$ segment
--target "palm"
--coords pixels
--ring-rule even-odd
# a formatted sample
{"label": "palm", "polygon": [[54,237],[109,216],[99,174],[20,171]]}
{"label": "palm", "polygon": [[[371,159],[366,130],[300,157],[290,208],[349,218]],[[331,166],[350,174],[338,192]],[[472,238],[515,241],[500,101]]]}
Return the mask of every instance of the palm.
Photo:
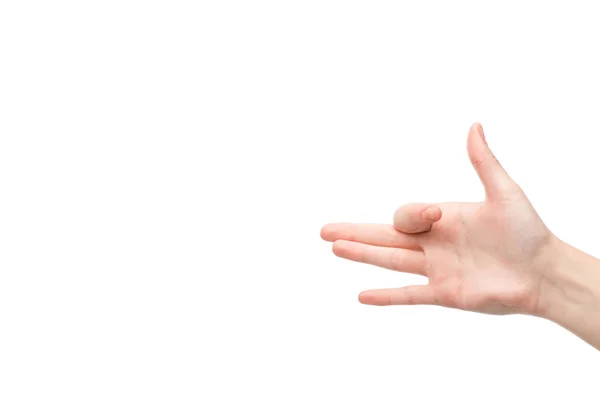
{"label": "palm", "polygon": [[525,198],[521,197],[501,205],[482,203],[450,203],[440,205],[445,218],[433,225],[431,231],[423,235],[421,242],[423,251],[426,256],[426,274],[440,304],[445,306],[491,313],[526,312],[533,310],[536,306],[540,281],[537,274],[540,268],[539,256],[547,239],[548,232]]}
{"label": "palm", "polygon": [[369,224],[329,224],[321,232],[323,239],[334,242],[333,252],[341,257],[399,271],[423,275],[429,278],[429,285],[365,291],[359,297],[362,303],[377,305],[408,304],[433,304],[488,313],[535,312],[542,273],[546,260],[545,249],[551,235],[519,187],[509,178],[493,156],[475,125],[470,132],[468,146],[470,157],[486,189],[487,199],[482,203],[446,203],[438,205],[412,204],[400,208],[395,214],[393,226]]}

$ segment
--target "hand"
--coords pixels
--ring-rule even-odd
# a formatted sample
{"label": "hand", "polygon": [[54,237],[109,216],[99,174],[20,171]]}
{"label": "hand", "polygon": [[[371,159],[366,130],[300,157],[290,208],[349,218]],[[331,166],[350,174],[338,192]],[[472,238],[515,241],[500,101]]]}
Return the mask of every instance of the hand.
{"label": "hand", "polygon": [[393,225],[361,224],[328,224],[322,228],[321,235],[324,240],[333,242],[333,252],[340,257],[398,271],[428,276],[429,284],[401,288],[368,290],[359,295],[359,302],[372,305],[395,305],[418,304],[438,305],[485,313],[502,314],[514,313],[537,314],[546,269],[554,259],[554,244],[557,240],[544,224],[519,186],[510,178],[494,156],[486,143],[481,125],[475,123],[470,129],[467,146],[470,159],[485,188],[486,200],[481,203],[409,204],[396,211]]}

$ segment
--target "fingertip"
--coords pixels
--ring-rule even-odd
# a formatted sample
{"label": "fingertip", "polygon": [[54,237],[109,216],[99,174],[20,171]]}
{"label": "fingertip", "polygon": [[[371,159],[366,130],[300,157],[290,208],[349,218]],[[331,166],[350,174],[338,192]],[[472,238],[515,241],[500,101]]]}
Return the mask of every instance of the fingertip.
{"label": "fingertip", "polygon": [[480,123],[474,123],[471,127],[469,131],[467,142],[467,146],[468,154],[472,164],[476,167],[478,167],[488,155],[489,151],[488,147],[483,135],[483,129]]}
{"label": "fingertip", "polygon": [[320,236],[323,240],[328,241],[332,241],[330,240],[331,234],[331,224],[327,224],[323,226],[320,231]]}
{"label": "fingertip", "polygon": [[472,130],[482,137],[484,136],[483,128],[481,124],[482,123],[476,122],[472,124],[471,129]]}
{"label": "fingertip", "polygon": [[358,294],[358,300],[361,304],[372,305],[372,295],[369,294],[369,291],[364,291]]}
{"label": "fingertip", "polygon": [[332,247],[332,251],[336,256],[341,257],[344,255],[344,245],[345,241],[341,240],[336,240],[335,242],[334,240]]}
{"label": "fingertip", "polygon": [[358,297],[359,302],[366,305],[378,306],[389,305],[389,303],[382,302],[382,301],[381,297],[376,294],[376,291],[372,290],[368,290],[360,293]]}
{"label": "fingertip", "polygon": [[480,142],[486,143],[485,142],[485,140],[482,126],[480,123],[476,122],[477,123],[472,124],[469,130],[468,140],[469,144],[474,144]]}
{"label": "fingertip", "polygon": [[473,124],[469,133],[467,145],[468,154],[471,162],[485,188],[487,199],[492,200],[498,198],[504,198],[509,192],[513,192],[515,184],[503,168],[493,153],[485,139],[483,129],[479,123]]}

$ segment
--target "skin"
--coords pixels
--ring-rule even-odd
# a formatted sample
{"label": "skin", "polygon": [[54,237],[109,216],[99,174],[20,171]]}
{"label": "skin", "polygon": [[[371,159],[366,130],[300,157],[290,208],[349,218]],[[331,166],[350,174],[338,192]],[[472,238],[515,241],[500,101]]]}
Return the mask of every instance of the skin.
{"label": "skin", "polygon": [[527,314],[549,319],[568,329],[600,350],[600,260],[578,250],[561,241],[547,228],[522,190],[506,173],[487,145],[481,124],[474,124],[469,131],[467,145],[468,155],[485,189],[485,201],[476,203],[408,204],[398,209],[394,215],[393,225],[336,223],[324,226],[321,231],[321,238],[333,243],[333,254],[346,259],[407,273],[419,274],[428,277],[429,284],[396,288],[368,290],[359,294],[359,301],[364,304],[381,306],[396,305],[435,305],[491,314]]}

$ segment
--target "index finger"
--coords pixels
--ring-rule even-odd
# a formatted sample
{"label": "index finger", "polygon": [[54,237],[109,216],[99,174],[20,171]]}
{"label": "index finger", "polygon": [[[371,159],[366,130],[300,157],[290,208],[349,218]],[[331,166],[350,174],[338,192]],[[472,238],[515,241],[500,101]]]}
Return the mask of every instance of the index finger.
{"label": "index finger", "polygon": [[345,240],[378,246],[411,249],[421,249],[419,238],[416,236],[397,231],[393,226],[384,224],[363,224],[341,223],[326,224],[321,230],[321,237],[325,240],[331,242],[338,240]]}

